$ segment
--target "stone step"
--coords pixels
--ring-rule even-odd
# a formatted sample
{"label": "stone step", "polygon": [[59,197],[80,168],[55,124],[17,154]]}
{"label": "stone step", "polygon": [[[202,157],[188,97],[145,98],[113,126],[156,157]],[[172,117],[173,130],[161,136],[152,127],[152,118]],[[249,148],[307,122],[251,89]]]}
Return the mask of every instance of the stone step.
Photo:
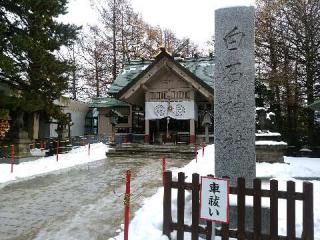
{"label": "stone step", "polygon": [[164,156],[166,157],[175,158],[189,159],[190,160],[194,158],[194,146],[188,145],[169,145],[165,144],[161,145],[134,144],[122,144],[124,145],[117,146],[113,148],[106,152],[106,156],[131,157],[134,155],[138,157],[156,157],[160,158]]}

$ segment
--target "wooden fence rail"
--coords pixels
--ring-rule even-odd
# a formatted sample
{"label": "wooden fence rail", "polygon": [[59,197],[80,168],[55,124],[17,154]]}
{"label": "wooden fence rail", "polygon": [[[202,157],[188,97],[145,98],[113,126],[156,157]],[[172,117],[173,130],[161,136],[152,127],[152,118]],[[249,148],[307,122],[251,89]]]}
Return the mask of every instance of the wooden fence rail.
{"label": "wooden fence rail", "polygon": [[[215,228],[215,232],[216,236],[221,236],[222,240],[233,238],[244,240],[245,239],[278,239],[293,239],[314,240],[313,201],[313,187],[312,183],[306,182],[303,183],[303,192],[295,192],[295,182],[291,181],[287,181],[287,191],[278,191],[278,180],[270,180],[270,190],[261,189],[261,179],[254,179],[252,188],[246,187],[245,178],[238,178],[236,187],[230,187],[230,194],[237,195],[237,229],[230,229],[228,224],[221,224],[221,228]],[[172,231],[177,231],[177,240],[184,240],[184,232],[191,232],[191,240],[198,240],[200,234],[205,236],[207,240],[211,239],[212,231],[212,222],[208,221],[201,225],[199,223],[200,204],[199,199],[200,189],[199,174],[193,174],[191,183],[185,182],[185,174],[182,172],[178,173],[178,181],[172,181],[172,172],[168,171],[164,173],[163,225],[163,234],[167,236],[171,239],[170,235]],[[278,199],[285,199],[287,202],[287,236],[280,236],[278,233]],[[262,234],[262,210],[261,201],[262,197],[270,198],[270,225],[269,234]],[[246,196],[253,196],[253,232],[246,231],[245,220],[246,210],[245,201]],[[296,200],[301,200],[303,203],[303,228],[301,237],[296,237],[295,221],[296,217],[295,208]],[[192,225],[185,225],[185,190],[192,191]],[[172,222],[172,189],[177,189],[177,222]]]}

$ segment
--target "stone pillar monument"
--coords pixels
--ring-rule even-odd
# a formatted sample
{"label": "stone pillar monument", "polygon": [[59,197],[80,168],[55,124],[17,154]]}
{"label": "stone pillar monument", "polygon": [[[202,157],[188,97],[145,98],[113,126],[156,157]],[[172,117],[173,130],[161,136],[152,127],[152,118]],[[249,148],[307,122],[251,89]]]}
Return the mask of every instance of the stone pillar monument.
{"label": "stone pillar monument", "polygon": [[255,150],[255,109],[254,80],[255,76],[254,43],[254,7],[233,7],[231,8],[219,9],[215,11],[215,53],[216,57],[214,86],[215,92],[214,110],[215,154],[215,176],[229,176],[231,179],[231,184],[234,185],[237,177],[245,177],[249,184],[251,185],[256,173]]}

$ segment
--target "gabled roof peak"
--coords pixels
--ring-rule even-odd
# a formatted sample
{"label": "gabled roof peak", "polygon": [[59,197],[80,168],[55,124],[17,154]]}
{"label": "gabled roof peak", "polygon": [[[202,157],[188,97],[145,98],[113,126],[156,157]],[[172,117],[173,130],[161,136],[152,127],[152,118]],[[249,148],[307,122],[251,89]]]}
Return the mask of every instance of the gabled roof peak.
{"label": "gabled roof peak", "polygon": [[212,55],[207,57],[189,58],[173,58],[170,54],[163,50],[152,60],[140,60],[142,59],[131,61],[130,63],[126,63],[114,82],[110,85],[109,94],[113,95],[117,94],[130,84],[134,79],[138,77],[150,68],[154,64],[161,60],[163,58],[168,58],[170,62],[171,60],[187,70],[197,78],[204,83],[209,87],[213,89],[213,74],[214,58]]}

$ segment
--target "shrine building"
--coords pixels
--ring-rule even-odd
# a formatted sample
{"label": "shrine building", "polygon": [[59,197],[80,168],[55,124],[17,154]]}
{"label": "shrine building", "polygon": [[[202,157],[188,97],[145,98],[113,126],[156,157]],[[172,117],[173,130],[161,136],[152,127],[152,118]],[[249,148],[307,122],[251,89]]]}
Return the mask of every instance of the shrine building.
{"label": "shrine building", "polygon": [[[133,61],[126,63],[117,77],[110,87],[107,97],[93,99],[90,105],[92,111],[87,118],[86,125],[86,134],[95,133],[106,135],[115,135],[117,140],[150,143],[193,143],[203,141],[204,137],[204,116],[209,114],[213,123],[213,103],[214,98],[213,79],[213,74],[214,60],[213,56],[206,57],[182,58],[173,58],[165,49],[161,48],[161,52],[156,56],[154,60],[145,60]],[[210,133],[213,134],[213,124],[210,124]]]}

